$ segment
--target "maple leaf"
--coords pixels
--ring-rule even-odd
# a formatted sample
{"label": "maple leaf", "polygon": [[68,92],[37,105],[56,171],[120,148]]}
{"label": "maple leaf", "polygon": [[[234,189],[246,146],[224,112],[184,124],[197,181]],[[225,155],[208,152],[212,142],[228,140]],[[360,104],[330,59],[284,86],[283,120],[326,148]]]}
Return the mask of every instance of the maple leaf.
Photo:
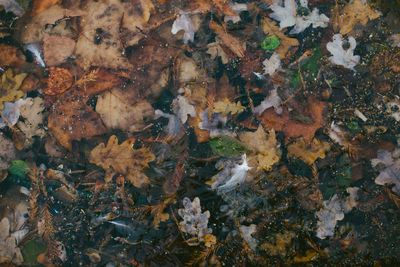
{"label": "maple leaf", "polygon": [[286,55],[291,47],[298,46],[299,46],[299,42],[297,39],[288,37],[284,34],[276,24],[275,22],[270,19],[265,17],[262,22],[262,27],[265,34],[277,36],[280,40],[281,44],[274,52],[278,53],[282,60]]}
{"label": "maple leaf", "polygon": [[93,149],[90,154],[89,161],[103,168],[106,172],[105,181],[109,183],[115,174],[120,174],[125,176],[134,186],[139,188],[149,184],[149,179],[143,172],[144,169],[148,167],[148,163],[156,159],[154,155],[148,148],[133,149],[134,139],[129,139],[118,145],[118,140],[116,136],[111,136],[106,144],[102,143]]}
{"label": "maple leaf", "polygon": [[317,139],[313,139],[313,140],[310,145],[307,145],[304,139],[300,138],[300,139],[289,145],[288,146],[288,155],[294,157],[298,158],[302,160],[306,163],[310,165],[314,163],[318,158],[325,158],[325,154],[330,148],[330,146],[328,142],[320,141]]}
{"label": "maple leaf", "polygon": [[358,0],[354,0],[346,5],[338,18],[338,25],[340,29],[340,34],[345,35],[351,32],[355,25],[360,24],[365,26],[368,22],[368,21],[376,19],[381,16],[381,13],[371,8],[366,1]]}
{"label": "maple leaf", "polygon": [[[250,166],[255,167],[259,169],[270,170],[274,164],[280,160],[281,153],[279,149],[279,145],[277,142],[275,132],[273,129],[267,134],[261,124],[255,132],[246,132],[239,134],[239,138],[248,148],[252,150],[253,154],[250,154],[249,158]],[[256,161],[254,164],[254,159]]]}

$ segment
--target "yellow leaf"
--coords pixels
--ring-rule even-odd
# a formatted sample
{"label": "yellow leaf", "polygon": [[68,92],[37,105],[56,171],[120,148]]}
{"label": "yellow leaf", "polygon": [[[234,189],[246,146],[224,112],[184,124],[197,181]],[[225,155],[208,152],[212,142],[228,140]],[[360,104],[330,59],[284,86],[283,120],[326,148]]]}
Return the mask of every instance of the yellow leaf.
{"label": "yellow leaf", "polygon": [[264,33],[269,35],[273,35],[277,36],[280,40],[281,44],[280,45],[276,50],[282,60],[286,55],[290,48],[294,46],[299,46],[299,42],[297,39],[288,37],[284,34],[276,24],[275,22],[270,19],[266,17],[262,20],[262,25]]}
{"label": "yellow leaf", "polygon": [[27,75],[27,74],[23,73],[14,75],[13,70],[9,69],[1,75],[0,96],[0,110],[2,110],[5,102],[12,102],[24,96],[24,92],[20,91],[19,89]]}
{"label": "yellow leaf", "polygon": [[267,134],[260,124],[256,132],[244,132],[239,135],[239,139],[252,151],[249,157],[250,167],[252,164],[252,159],[255,158],[258,164],[257,168],[259,169],[270,170],[274,164],[280,160],[281,153],[277,142],[275,132],[273,129]]}
{"label": "yellow leaf", "polygon": [[233,103],[226,98],[224,100],[215,102],[213,112],[216,113],[223,113],[221,114],[226,115],[233,114],[231,115],[237,114],[243,112],[245,108],[243,107],[239,101],[237,103]]}
{"label": "yellow leaf", "polygon": [[110,182],[113,175],[118,174],[124,175],[133,185],[139,188],[149,183],[149,178],[142,172],[149,165],[147,164],[155,159],[154,154],[147,148],[133,149],[133,140],[129,139],[118,145],[118,140],[116,136],[111,136],[109,139],[107,144],[101,143],[90,152],[90,162],[103,168],[106,172],[106,182]]}
{"label": "yellow leaf", "polygon": [[296,263],[307,263],[314,260],[318,257],[318,253],[314,250],[308,250],[304,256],[298,255],[295,256],[293,260],[295,264]]}
{"label": "yellow leaf", "polygon": [[355,25],[359,24],[366,25],[369,20],[373,20],[381,16],[381,13],[373,9],[366,3],[361,0],[355,0],[352,2],[347,4],[342,11],[342,15],[338,17],[338,21],[340,29],[340,33],[343,35],[350,33],[353,29]]}
{"label": "yellow leaf", "polygon": [[310,165],[314,163],[318,158],[323,158],[325,157],[325,153],[330,149],[330,147],[329,143],[315,139],[314,138],[310,145],[306,144],[303,138],[301,138],[296,141],[288,146],[288,155],[292,157],[298,158],[302,160],[306,163]]}
{"label": "yellow leaf", "polygon": [[214,246],[217,242],[217,240],[216,236],[215,236],[211,234],[206,234],[203,238],[204,244],[206,247],[210,247]]}

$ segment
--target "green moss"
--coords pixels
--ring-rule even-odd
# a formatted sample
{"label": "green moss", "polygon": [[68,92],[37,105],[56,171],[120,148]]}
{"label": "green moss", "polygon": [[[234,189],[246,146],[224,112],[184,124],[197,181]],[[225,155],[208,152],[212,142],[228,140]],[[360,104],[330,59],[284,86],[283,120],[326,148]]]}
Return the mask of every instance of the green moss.
{"label": "green moss", "polygon": [[15,160],[11,162],[11,166],[9,167],[8,171],[10,174],[19,178],[25,178],[27,173],[29,172],[29,168],[25,161],[21,160]]}

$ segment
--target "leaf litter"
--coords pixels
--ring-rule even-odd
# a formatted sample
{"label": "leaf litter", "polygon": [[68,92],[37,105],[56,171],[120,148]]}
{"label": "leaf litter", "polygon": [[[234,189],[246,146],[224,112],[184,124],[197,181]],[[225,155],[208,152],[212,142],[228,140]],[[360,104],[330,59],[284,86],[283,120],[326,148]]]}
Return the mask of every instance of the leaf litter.
{"label": "leaf litter", "polygon": [[15,266],[175,266],[355,265],[394,266],[399,265],[398,254],[400,192],[399,113],[400,55],[398,22],[400,6],[399,1],[354,0],[338,1],[298,0],[232,1],[210,0],[205,1],[149,0],[128,1],[112,0],[63,1],[55,0],[2,0],[0,7],[0,263]]}

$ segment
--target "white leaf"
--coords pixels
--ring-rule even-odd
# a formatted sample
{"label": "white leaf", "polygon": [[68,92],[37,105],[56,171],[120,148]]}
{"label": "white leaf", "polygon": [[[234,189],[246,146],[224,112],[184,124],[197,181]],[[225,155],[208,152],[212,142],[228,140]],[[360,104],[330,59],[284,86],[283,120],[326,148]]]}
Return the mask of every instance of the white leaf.
{"label": "white leaf", "polygon": [[354,67],[358,64],[360,60],[360,56],[356,55],[354,55],[354,51],[356,47],[356,41],[353,37],[349,36],[348,41],[350,46],[346,51],[343,47],[343,39],[341,34],[335,34],[333,37],[333,41],[327,43],[327,49],[332,55],[329,59],[333,64],[340,65],[346,68],[354,70]]}
{"label": "white leaf", "polygon": [[188,116],[194,117],[196,116],[196,112],[195,107],[191,104],[189,102],[185,96],[179,95],[173,101],[172,105],[174,112],[178,117],[181,120],[182,124],[186,123]]}
{"label": "white leaf", "polygon": [[254,108],[254,112],[259,115],[261,115],[265,110],[270,108],[272,106],[277,114],[281,114],[282,112],[283,111],[281,106],[282,102],[282,101],[277,92],[277,90],[275,87],[270,93],[260,104],[260,105]]}
{"label": "white leaf", "polygon": [[263,66],[264,74],[269,74],[271,77],[281,66],[281,62],[279,54],[278,54],[275,52],[274,52],[269,59],[265,59],[263,62]]}
{"label": "white leaf", "polygon": [[183,40],[186,45],[189,41],[193,42],[194,40],[195,28],[193,23],[188,14],[181,12],[183,13],[179,14],[173,23],[171,31],[171,33],[175,35],[176,34],[180,31],[182,30],[184,31]]}
{"label": "white leaf", "polygon": [[233,190],[245,182],[247,176],[247,172],[252,168],[248,164],[246,154],[242,155],[242,163],[233,165],[228,161],[226,165],[222,171],[218,174],[212,178],[213,182],[211,188],[216,190],[220,193],[224,193],[229,192]]}

